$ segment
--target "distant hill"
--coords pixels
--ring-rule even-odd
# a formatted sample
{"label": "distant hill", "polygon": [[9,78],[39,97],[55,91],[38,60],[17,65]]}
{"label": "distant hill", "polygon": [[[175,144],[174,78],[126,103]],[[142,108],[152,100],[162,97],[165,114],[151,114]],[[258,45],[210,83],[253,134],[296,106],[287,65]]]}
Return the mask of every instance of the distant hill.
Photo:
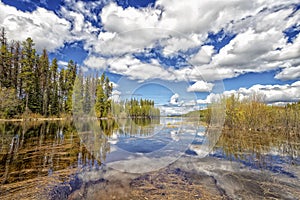
{"label": "distant hill", "polygon": [[201,112],[201,110],[194,110],[196,111],[191,111],[187,113],[182,115],[184,117],[199,117]]}
{"label": "distant hill", "polygon": [[198,110],[192,111],[182,115],[184,117],[201,117],[202,119],[207,117],[208,113],[208,109],[203,109],[205,110]]}

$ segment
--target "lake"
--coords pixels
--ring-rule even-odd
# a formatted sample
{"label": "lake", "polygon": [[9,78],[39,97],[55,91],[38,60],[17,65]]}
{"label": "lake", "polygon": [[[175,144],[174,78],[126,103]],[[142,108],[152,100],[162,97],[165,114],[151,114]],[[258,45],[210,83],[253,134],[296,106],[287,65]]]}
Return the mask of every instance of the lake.
{"label": "lake", "polygon": [[285,133],[253,132],[249,131],[222,131],[213,128],[209,131],[195,119],[175,117],[163,117],[150,119],[88,120],[62,121],[0,122],[0,199],[264,199],[300,199],[300,135]]}

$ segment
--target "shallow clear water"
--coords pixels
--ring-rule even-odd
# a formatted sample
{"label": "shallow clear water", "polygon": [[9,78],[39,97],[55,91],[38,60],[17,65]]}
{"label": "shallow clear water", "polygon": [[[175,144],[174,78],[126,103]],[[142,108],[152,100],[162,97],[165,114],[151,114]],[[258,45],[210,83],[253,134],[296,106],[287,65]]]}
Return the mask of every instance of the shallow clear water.
{"label": "shallow clear water", "polygon": [[13,199],[17,197],[24,199],[102,199],[141,199],[145,197],[149,199],[160,199],[168,197],[169,199],[184,198],[192,199],[227,198],[278,198],[297,199],[300,195],[300,136],[275,133],[223,132],[220,136],[216,132],[206,133],[205,128],[195,120],[183,118],[157,118],[152,120],[138,119],[123,119],[115,121],[109,120],[86,120],[70,122],[64,121],[0,123],[0,199]]}

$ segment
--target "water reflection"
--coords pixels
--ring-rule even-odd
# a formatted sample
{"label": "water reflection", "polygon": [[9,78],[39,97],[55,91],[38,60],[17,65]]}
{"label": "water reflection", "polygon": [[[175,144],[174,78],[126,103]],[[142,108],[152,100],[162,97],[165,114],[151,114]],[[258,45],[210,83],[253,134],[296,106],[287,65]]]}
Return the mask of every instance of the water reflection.
{"label": "water reflection", "polygon": [[25,182],[30,179],[52,175],[55,172],[69,168],[76,168],[91,162],[94,159],[84,147],[75,131],[75,127],[69,122],[36,122],[34,123],[4,123],[0,124],[1,135],[0,160],[0,180],[1,184],[10,184],[20,182]]}
{"label": "water reflection", "polygon": [[300,139],[299,135],[293,134],[294,135],[289,135],[281,133],[267,132],[236,131],[225,131],[221,136],[211,155],[213,156],[241,162],[247,166],[254,168],[261,169],[267,169],[277,173],[283,173],[292,176],[292,175],[282,169],[282,165],[295,165],[300,166]]}
{"label": "water reflection", "polygon": [[178,159],[185,151],[192,142],[198,130],[198,126],[197,122],[182,123],[184,122],[181,118],[150,118],[146,119],[138,118],[134,119],[128,118],[122,118],[114,120],[103,120],[99,121],[94,119],[84,120],[78,120],[75,124],[80,137],[85,146],[93,156],[102,162],[104,161],[107,166],[123,171],[126,171],[134,173],[141,173],[155,170],[164,167]]}
{"label": "water reflection", "polygon": [[[21,123],[0,123],[0,191],[3,196],[29,188],[28,181],[32,179],[31,187],[36,188],[40,184],[39,180],[43,178],[45,184],[49,184],[50,178],[59,174],[57,181],[64,181],[73,174],[79,172],[85,168],[91,168],[98,169],[104,166],[111,167],[120,171],[125,169],[129,172],[149,172],[163,167],[175,161],[183,154],[190,155],[194,158],[200,158],[208,153],[218,139],[218,132],[215,133],[213,128],[210,132],[205,131],[204,127],[199,125],[197,121],[192,121],[180,118],[164,118],[138,119],[96,120],[84,120],[79,123],[64,121]],[[224,160],[237,161],[247,167],[259,169],[266,169],[274,173],[286,175],[292,179],[298,176],[285,166],[300,166],[300,135],[289,135],[276,133],[238,132],[231,132],[227,131],[222,134],[212,152],[209,159],[220,158]]]}

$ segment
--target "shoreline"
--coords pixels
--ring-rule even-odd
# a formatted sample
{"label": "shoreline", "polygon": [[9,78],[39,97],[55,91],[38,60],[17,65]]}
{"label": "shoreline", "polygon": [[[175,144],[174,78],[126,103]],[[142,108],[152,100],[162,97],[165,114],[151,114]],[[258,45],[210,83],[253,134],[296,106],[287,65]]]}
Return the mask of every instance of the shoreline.
{"label": "shoreline", "polygon": [[[0,122],[24,122],[41,121],[56,121],[69,120],[73,120],[75,119],[71,116],[66,116],[68,117],[49,117],[33,118],[35,117],[21,118],[5,119],[1,119],[0,117]],[[187,118],[189,117],[181,116],[155,116],[153,117],[149,117],[151,118],[145,117],[135,117],[132,119],[145,119],[162,118],[178,118],[182,117]],[[96,118],[97,119],[100,120],[117,119],[125,119],[127,118],[113,117],[104,117],[100,118]],[[89,117],[87,118],[91,118],[96,119],[94,118],[96,117]],[[80,118],[78,119],[82,119],[84,118]],[[131,117],[126,117],[129,118]]]}
{"label": "shoreline", "polygon": [[64,117],[62,118],[56,117],[52,117],[50,118],[27,118],[11,119],[0,119],[0,122],[24,122],[39,121],[55,121],[68,120],[72,118],[68,118]]}

